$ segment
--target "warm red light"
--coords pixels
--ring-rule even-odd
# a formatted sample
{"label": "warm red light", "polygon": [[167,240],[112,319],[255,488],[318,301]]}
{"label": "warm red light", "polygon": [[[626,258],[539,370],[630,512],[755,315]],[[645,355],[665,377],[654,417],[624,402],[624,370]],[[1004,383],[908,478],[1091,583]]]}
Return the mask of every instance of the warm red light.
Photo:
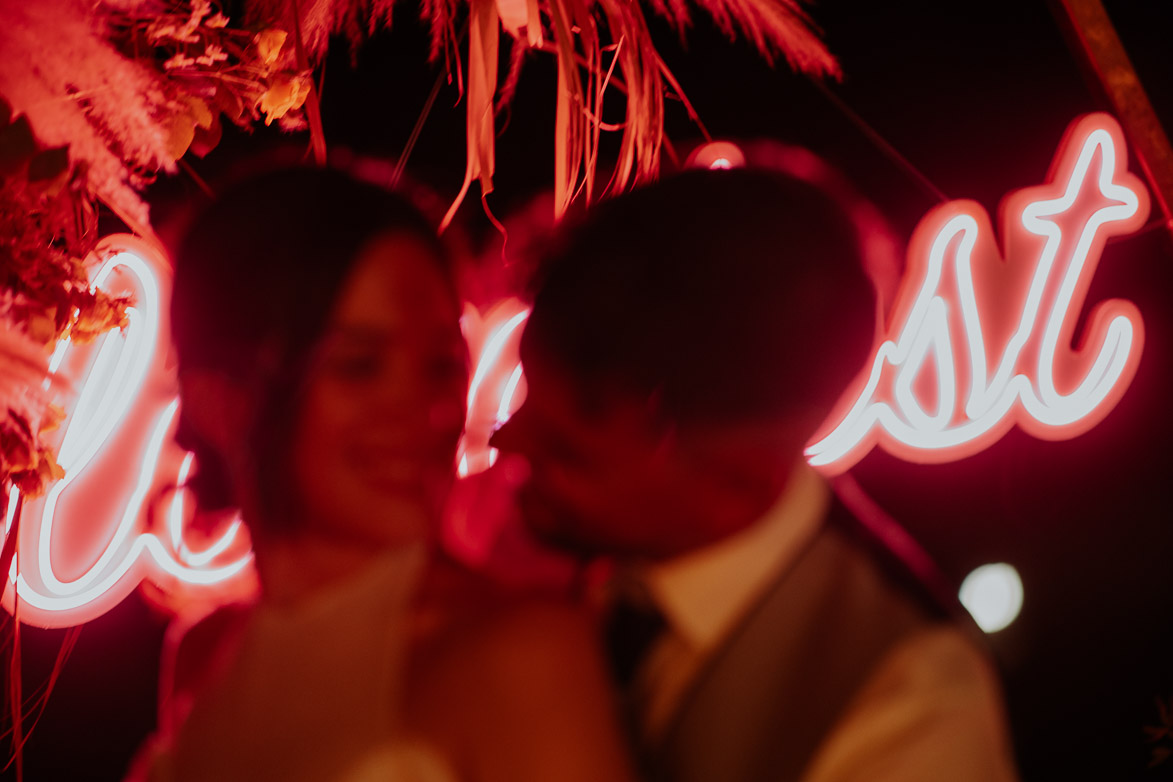
{"label": "warm red light", "polygon": [[1093,307],[1077,346],[1072,348],[1075,326],[1108,236],[1134,232],[1146,220],[1149,203],[1141,182],[1127,171],[1125,142],[1119,125],[1107,114],[1090,114],[1073,123],[1062,140],[1046,184],[1017,191],[1005,200],[1001,213],[1005,256],[1001,254],[987,213],[977,202],[957,200],[936,208],[923,218],[911,239],[906,272],[885,332],[868,367],[848,399],[806,452],[811,463],[831,473],[846,469],[877,445],[909,461],[936,462],[958,459],[989,446],[1015,423],[1039,438],[1056,440],[1074,437],[1100,422],[1120,399],[1135,373],[1143,342],[1143,325],[1137,308],[1126,300],[1107,300]]}

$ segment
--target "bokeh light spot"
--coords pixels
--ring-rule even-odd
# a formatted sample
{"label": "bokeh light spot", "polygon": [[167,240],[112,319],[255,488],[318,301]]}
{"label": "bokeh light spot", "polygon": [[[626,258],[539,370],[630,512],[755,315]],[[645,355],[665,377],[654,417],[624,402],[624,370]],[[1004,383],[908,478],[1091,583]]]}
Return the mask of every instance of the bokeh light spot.
{"label": "bokeh light spot", "polygon": [[963,581],[959,594],[961,602],[984,632],[991,633],[1004,629],[1016,619],[1022,607],[1024,592],[1020,577],[1014,566],[1004,563],[982,565],[970,573]]}

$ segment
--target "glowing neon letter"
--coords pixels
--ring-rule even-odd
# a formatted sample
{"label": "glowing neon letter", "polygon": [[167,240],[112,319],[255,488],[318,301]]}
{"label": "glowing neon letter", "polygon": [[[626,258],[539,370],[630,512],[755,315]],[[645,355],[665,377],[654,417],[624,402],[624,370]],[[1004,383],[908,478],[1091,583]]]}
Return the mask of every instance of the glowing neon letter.
{"label": "glowing neon letter", "polygon": [[[66,475],[41,499],[24,504],[16,557],[8,577],[17,590],[6,590],[5,607],[20,599],[22,621],[47,627],[76,625],[106,612],[147,577],[169,592],[188,586],[205,591],[214,585],[221,590],[248,580],[251,556],[238,522],[232,524],[200,552],[192,552],[184,539],[182,494],[174,491],[167,512],[169,534],[162,537],[144,526],[145,504],[160,486],[180,483],[191,463],[169,438],[177,409],[174,378],[166,369],[167,334],[160,317],[166,297],[167,265],[149,246],[131,236],[104,238],[97,252],[103,260],[90,283],[105,290],[133,292],[135,299],[125,330],[104,335],[93,348],[80,352],[65,339],[56,347],[49,371],[82,378],[75,400],[68,410],[57,458]],[[5,519],[5,533],[12,527],[17,495],[13,489]]]}
{"label": "glowing neon letter", "polygon": [[467,400],[466,430],[458,452],[458,477],[465,478],[488,469],[495,463],[498,452],[488,444],[489,437],[520,405],[524,397],[524,386],[519,389],[523,374],[518,354],[521,335],[530,310],[518,299],[510,298],[495,303],[483,317],[470,303],[466,305],[461,325],[472,356],[474,370],[471,376]]}
{"label": "glowing neon letter", "polygon": [[1138,178],[1127,172],[1125,143],[1118,123],[1106,114],[1092,114],[1073,122],[1061,144],[1046,184],[1017,191],[1005,200],[1001,215],[1005,254],[999,252],[989,218],[977,202],[958,200],[933,209],[919,224],[911,239],[906,271],[882,340],[855,390],[854,401],[830,421],[806,452],[810,463],[832,473],[846,469],[876,445],[910,461],[937,462],[958,459],[985,448],[1016,424],[1038,438],[1055,440],[1073,437],[1094,426],[1116,405],[1135,373],[1143,342],[1143,326],[1137,307],[1123,300],[1105,300],[1092,309],[1078,347],[1072,348],[1076,322],[1108,236],[1134,232],[1148,217],[1148,196]]}

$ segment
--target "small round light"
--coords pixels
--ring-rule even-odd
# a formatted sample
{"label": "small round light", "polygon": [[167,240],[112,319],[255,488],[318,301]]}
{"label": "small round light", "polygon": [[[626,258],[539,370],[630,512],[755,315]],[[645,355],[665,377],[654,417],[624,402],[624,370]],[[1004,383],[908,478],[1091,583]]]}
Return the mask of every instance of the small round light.
{"label": "small round light", "polygon": [[724,141],[714,141],[702,145],[693,151],[685,165],[690,168],[727,169],[744,167],[746,163],[745,154],[735,143]]}
{"label": "small round light", "polygon": [[1015,568],[1004,563],[982,565],[973,571],[964,579],[959,592],[959,599],[985,633],[992,633],[1004,629],[1016,619],[1022,607],[1024,592],[1021,580]]}

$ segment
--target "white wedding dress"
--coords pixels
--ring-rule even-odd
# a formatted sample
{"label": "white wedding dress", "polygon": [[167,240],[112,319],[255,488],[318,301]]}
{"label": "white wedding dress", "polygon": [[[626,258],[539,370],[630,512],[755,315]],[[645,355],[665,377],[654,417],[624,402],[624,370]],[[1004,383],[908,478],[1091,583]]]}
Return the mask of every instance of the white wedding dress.
{"label": "white wedding dress", "polygon": [[291,782],[457,782],[451,768],[434,749],[401,733],[397,715],[405,664],[407,611],[426,562],[422,545],[397,550],[338,585],[292,607],[270,605],[263,601],[247,617],[237,652],[196,701],[174,736],[158,740],[141,766],[147,779],[170,782],[190,780],[281,780]]}

